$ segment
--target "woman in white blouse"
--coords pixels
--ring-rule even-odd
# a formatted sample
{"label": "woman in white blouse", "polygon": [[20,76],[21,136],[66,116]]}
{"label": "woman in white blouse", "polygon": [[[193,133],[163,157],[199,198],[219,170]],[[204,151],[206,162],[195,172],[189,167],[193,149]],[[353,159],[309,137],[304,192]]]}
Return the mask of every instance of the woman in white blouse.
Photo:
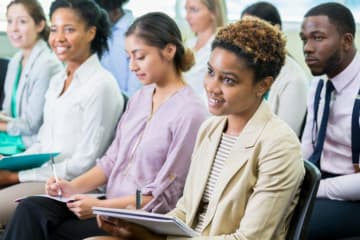
{"label": "woman in white blouse", "polygon": [[[40,129],[38,141],[24,153],[60,152],[59,157],[55,158],[55,167],[59,178],[70,180],[82,174],[95,165],[95,160],[104,154],[114,135],[116,124],[123,108],[124,101],[118,89],[116,81],[112,75],[100,65],[99,57],[107,48],[106,42],[109,32],[109,24],[104,11],[94,4],[85,8],[78,8],[74,10],[69,10],[72,6],[68,6],[68,1],[58,1],[56,10],[50,9],[51,23],[49,42],[51,47],[60,60],[66,64],[66,69],[52,79],[45,97],[44,123]],[[44,193],[44,182],[53,175],[49,163],[38,168],[18,172],[0,171],[0,185],[18,184],[0,191],[0,224],[6,225],[16,206],[13,202],[15,198],[25,195]]]}
{"label": "woman in white blouse", "polygon": [[194,51],[195,59],[195,64],[189,71],[184,73],[184,79],[205,102],[206,100],[203,84],[203,80],[207,72],[207,64],[211,51],[211,44],[217,28],[226,25],[226,9],[224,0],[186,0],[186,19],[192,31],[196,36],[186,41],[186,46],[190,48]]}

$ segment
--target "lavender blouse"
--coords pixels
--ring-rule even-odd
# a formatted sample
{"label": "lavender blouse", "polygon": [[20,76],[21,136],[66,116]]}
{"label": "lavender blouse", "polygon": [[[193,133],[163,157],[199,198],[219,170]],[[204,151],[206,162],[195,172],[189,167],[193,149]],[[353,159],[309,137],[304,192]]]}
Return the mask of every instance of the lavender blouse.
{"label": "lavender blouse", "polygon": [[152,109],[152,97],[155,85],[150,85],[142,88],[130,99],[127,108],[118,125],[115,139],[103,157],[97,161],[97,165],[103,170],[107,178],[106,198],[113,198],[134,195],[137,188],[141,189],[143,195],[152,195],[153,199],[145,206],[143,210],[164,213],[172,209],[181,195],[190,163],[192,153],[198,129],[205,119],[207,114],[205,106],[189,86],[182,88],[163,103],[149,120]]}

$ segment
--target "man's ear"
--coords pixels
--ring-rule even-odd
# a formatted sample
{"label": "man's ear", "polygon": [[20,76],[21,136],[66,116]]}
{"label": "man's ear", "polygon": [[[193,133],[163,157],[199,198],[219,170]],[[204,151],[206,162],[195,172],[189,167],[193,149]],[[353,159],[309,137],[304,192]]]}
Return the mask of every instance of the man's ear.
{"label": "man's ear", "polygon": [[342,38],[342,42],[343,48],[345,51],[348,51],[353,48],[354,44],[354,36],[350,33],[345,33]]}

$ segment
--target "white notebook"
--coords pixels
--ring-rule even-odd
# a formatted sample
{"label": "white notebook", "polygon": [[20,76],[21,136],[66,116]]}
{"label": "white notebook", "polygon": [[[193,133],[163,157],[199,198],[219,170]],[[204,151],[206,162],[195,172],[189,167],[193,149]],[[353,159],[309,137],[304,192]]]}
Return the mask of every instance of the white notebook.
{"label": "white notebook", "polygon": [[[60,197],[52,196],[45,194],[40,194],[36,195],[31,195],[32,198],[32,196],[48,198],[65,203],[69,202],[74,201],[74,197],[70,196],[71,197]],[[97,198],[99,198],[97,199],[104,197],[105,195],[101,193],[87,193],[83,195],[86,195],[90,197]],[[25,196],[23,197],[22,197],[15,199],[15,202],[19,202],[24,199],[31,196]]]}
{"label": "white notebook", "polygon": [[99,215],[113,217],[117,218],[133,223],[140,225],[156,233],[166,235],[180,236],[189,237],[195,237],[200,235],[180,220],[175,217],[169,216],[167,215],[151,213],[142,211],[122,209],[112,208],[93,207],[93,213]]}

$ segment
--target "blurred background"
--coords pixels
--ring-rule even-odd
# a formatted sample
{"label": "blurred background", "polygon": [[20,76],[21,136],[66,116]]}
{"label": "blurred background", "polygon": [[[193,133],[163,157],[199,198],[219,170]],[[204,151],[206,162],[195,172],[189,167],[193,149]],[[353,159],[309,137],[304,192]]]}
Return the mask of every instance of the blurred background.
{"label": "blurred background", "polygon": [[[299,37],[299,33],[301,22],[306,11],[315,5],[330,1],[318,0],[268,0],[279,9],[283,23],[283,29],[288,39],[287,48],[290,53],[304,67],[309,75],[309,73],[304,63],[302,51],[302,44]],[[135,17],[151,11],[161,11],[166,13],[175,19],[179,25],[183,33],[185,40],[191,36],[190,30],[185,20],[185,0],[130,0],[125,6],[125,8],[131,9]],[[0,0],[0,57],[9,57],[13,55],[16,50],[9,43],[5,33],[6,25],[6,19],[5,15],[6,11],[6,7],[10,0]],[[235,21],[240,18],[240,14],[245,7],[259,1],[253,0],[226,0],[227,9],[229,22]],[[349,7],[352,11],[357,23],[357,30],[356,43],[359,49],[360,47],[359,27],[360,25],[360,0],[341,0],[337,1],[331,1],[342,3]],[[45,10],[48,10],[52,0],[41,0]]]}

